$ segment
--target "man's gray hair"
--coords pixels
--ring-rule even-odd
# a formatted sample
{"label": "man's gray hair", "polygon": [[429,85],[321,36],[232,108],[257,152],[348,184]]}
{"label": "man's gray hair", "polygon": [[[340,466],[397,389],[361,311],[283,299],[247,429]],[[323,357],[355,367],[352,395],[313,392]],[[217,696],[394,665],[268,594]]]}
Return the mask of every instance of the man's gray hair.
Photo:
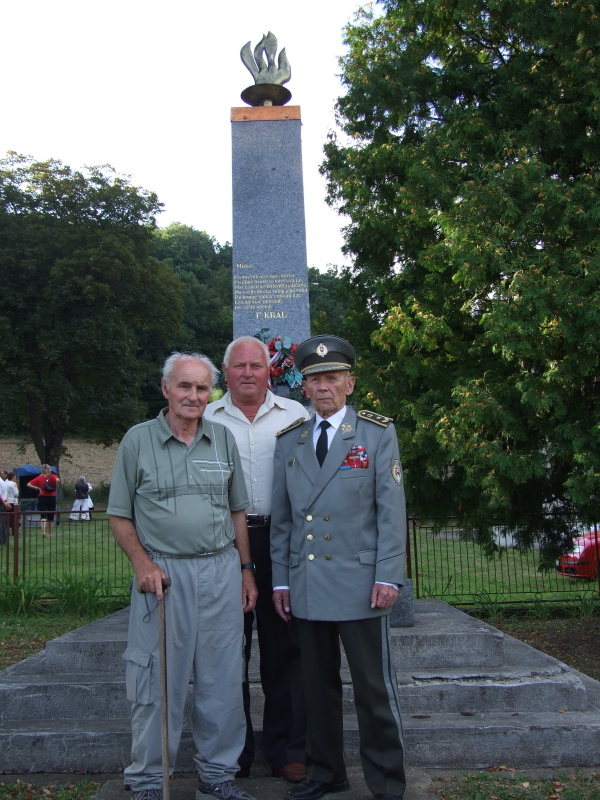
{"label": "man's gray hair", "polygon": [[215,386],[218,380],[220,372],[214,365],[210,358],[204,355],[196,353],[174,352],[165,360],[162,370],[162,377],[165,381],[167,388],[169,387],[173,370],[176,363],[181,360],[191,358],[199,360],[207,366],[210,372],[211,378],[211,389]]}
{"label": "man's gray hair", "polygon": [[224,368],[228,368],[233,348],[239,344],[246,344],[253,343],[257,345],[262,349],[264,353],[266,366],[270,366],[271,357],[267,345],[255,337],[249,335],[245,335],[239,337],[231,342],[227,347],[223,359]]}

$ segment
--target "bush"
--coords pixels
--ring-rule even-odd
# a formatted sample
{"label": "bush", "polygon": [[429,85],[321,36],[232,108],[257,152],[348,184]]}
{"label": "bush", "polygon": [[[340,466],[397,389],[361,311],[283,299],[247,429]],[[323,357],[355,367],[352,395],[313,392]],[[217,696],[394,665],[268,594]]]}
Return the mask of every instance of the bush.
{"label": "bush", "polygon": [[43,591],[43,587],[39,582],[25,578],[19,578],[15,580],[9,579],[0,583],[0,612],[16,615],[29,615],[38,610]]}

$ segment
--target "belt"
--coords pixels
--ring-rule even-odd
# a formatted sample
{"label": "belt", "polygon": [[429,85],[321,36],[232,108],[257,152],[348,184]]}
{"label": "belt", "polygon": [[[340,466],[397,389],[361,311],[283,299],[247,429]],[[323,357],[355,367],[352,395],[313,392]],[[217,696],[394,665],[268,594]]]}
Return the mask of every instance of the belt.
{"label": "belt", "polygon": [[271,520],[271,515],[266,515],[246,514],[247,527],[269,527]]}
{"label": "belt", "polygon": [[233,541],[223,547],[214,551],[191,554],[171,554],[148,550],[147,551],[151,557],[182,559],[205,558],[218,555],[230,549],[234,545]]}

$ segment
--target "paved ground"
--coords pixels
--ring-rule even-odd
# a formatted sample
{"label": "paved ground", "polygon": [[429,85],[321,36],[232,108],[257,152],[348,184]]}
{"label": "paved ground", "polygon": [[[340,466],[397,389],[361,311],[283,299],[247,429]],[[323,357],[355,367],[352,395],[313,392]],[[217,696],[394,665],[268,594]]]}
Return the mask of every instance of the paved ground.
{"label": "paved ground", "polygon": [[[34,774],[10,775],[0,775],[0,782],[13,782],[20,780],[41,785],[53,785],[84,780],[91,780],[104,783],[95,800],[131,800],[131,794],[123,789],[122,776],[114,774],[82,775],[36,773]],[[280,778],[274,779],[264,772],[257,771],[256,776],[239,780],[239,784],[248,792],[259,800],[284,800],[286,791],[293,785]],[[432,777],[450,773],[446,772],[426,771],[414,768],[408,768],[408,787],[403,800],[438,800],[438,795],[430,789]],[[194,800],[198,781],[188,774],[175,776],[171,784],[171,800]],[[349,770],[350,790],[339,795],[340,800],[373,800],[364,783],[361,769],[357,767]]]}
{"label": "paved ground", "polygon": [[[0,783],[13,783],[18,780],[44,786],[90,780],[104,784],[94,800],[131,800],[131,794],[123,789],[123,783],[121,774],[70,774],[30,773],[28,774],[0,774]],[[459,774],[462,770],[440,770],[409,767],[407,771],[408,784],[404,800],[439,800],[439,781],[446,776]],[[240,785],[258,800],[284,800],[286,791],[291,785],[281,778],[273,779],[268,773],[258,770],[251,778],[239,780]],[[188,773],[175,776],[171,784],[171,800],[195,800],[197,780]],[[350,790],[340,794],[339,800],[373,800],[364,783],[362,771],[358,766],[349,770]],[[599,766],[584,768],[521,768],[514,770],[514,774],[521,775],[533,779],[544,776],[569,774],[570,772],[585,773],[598,773]]]}

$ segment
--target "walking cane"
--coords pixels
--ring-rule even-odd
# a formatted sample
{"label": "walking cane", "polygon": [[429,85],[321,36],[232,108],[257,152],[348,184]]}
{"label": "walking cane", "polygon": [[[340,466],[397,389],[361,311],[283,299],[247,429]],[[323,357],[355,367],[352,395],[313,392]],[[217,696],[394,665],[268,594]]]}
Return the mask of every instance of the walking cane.
{"label": "walking cane", "polygon": [[[163,795],[163,800],[170,800],[169,767],[168,715],[167,676],[166,635],[165,604],[165,594],[158,602],[159,648],[160,678],[161,706],[161,731],[162,753]],[[163,590],[171,585],[171,579],[167,577],[162,580]]]}

